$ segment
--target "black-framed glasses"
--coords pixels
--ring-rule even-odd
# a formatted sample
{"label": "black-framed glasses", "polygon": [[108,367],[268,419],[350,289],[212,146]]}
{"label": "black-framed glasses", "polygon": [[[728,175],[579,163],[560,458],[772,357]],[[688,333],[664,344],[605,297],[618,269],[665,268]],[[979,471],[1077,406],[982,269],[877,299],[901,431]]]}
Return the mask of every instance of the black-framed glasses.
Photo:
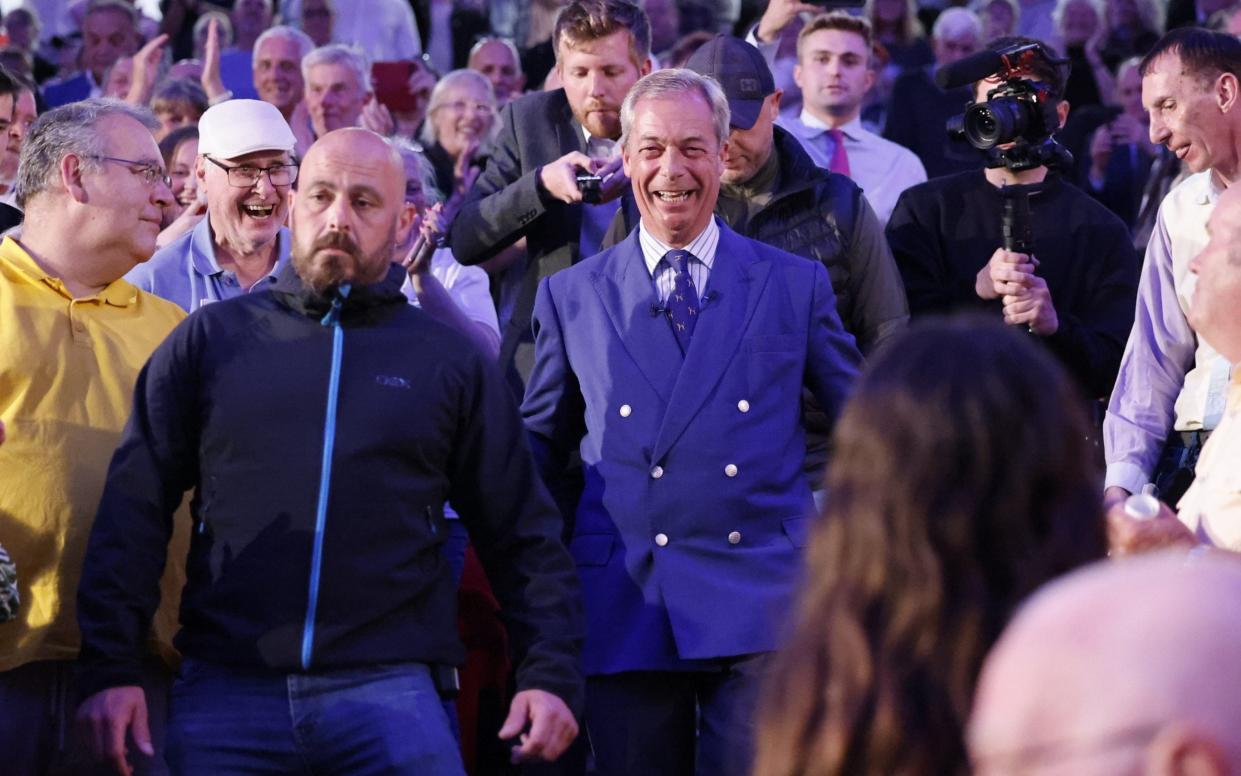
{"label": "black-framed glasses", "polygon": [[273,187],[283,187],[292,185],[296,179],[299,169],[296,165],[283,163],[276,164],[266,167],[257,167],[250,165],[240,165],[232,166],[226,165],[207,155],[207,160],[221,169],[226,170],[228,182],[233,187],[250,189],[254,187],[265,172]]}
{"label": "black-framed glasses", "polygon": [[87,157],[95,160],[104,161],[125,165],[131,173],[140,177],[147,185],[152,186],[158,183],[162,183],[171,190],[172,179],[162,167],[154,163],[100,155]]}

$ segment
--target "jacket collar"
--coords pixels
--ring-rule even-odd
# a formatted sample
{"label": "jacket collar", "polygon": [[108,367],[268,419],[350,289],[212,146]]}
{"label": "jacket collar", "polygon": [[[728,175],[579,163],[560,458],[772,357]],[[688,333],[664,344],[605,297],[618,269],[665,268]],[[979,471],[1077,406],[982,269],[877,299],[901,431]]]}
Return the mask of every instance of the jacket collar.
{"label": "jacket collar", "polygon": [[[347,296],[342,300],[341,317],[343,322],[350,323],[368,320],[377,314],[389,309],[406,305],[408,301],[401,290],[407,272],[398,265],[391,264],[383,280],[374,284],[353,286]],[[278,271],[276,283],[272,286],[272,292],[281,303],[296,313],[319,320],[327,315],[338,296],[336,289],[330,289],[324,294],[315,293],[301,278],[290,261]]]}
{"label": "jacket collar", "polygon": [[773,128],[774,135],[773,150],[777,157],[781,166],[776,189],[773,193],[772,201],[821,185],[833,174],[818,166],[804,149],[800,141],[790,132],[775,124]]}

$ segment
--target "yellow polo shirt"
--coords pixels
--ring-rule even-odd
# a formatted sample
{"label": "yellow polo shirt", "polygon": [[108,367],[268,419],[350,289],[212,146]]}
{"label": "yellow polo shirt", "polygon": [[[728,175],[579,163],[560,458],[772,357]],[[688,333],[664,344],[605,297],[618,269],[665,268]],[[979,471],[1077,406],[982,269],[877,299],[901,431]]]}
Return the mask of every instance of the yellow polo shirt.
{"label": "yellow polo shirt", "polygon": [[18,619],[0,627],[0,672],[40,659],[75,659],[79,646],[75,599],[86,544],[102,492],[107,468],[131,409],[133,388],[139,371],[155,348],[185,315],[180,308],[118,279],[95,296],[74,299],[59,280],[48,276],[15,240],[5,237],[0,245],[0,417],[7,426],[7,440],[0,448],[0,541],[17,565],[22,608]]}

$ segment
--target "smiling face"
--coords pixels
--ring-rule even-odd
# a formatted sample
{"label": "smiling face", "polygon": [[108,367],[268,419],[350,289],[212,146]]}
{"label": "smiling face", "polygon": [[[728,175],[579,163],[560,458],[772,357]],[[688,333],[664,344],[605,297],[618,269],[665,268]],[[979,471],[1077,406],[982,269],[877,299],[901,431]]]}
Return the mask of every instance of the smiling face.
{"label": "smiling face", "polygon": [[442,100],[430,116],[436,139],[446,152],[456,160],[469,144],[481,141],[490,132],[495,120],[495,107],[484,85],[470,80],[462,79],[454,82],[443,90]]}
{"label": "smiling face", "polygon": [[802,91],[804,104],[811,113],[826,121],[830,117],[837,117],[847,121],[859,112],[863,100],[875,81],[874,72],[869,68],[870,52],[862,35],[845,30],[823,29],[810,34],[802,42],[802,54],[794,71],[794,79]]}
{"label": "smiling face", "polygon": [[279,37],[271,37],[264,40],[255,51],[253,80],[260,99],[277,107],[287,117],[303,97],[304,83],[301,72],[298,46],[293,40]]}
{"label": "smiling face", "polygon": [[404,240],[413,219],[413,207],[405,203],[405,176],[401,157],[383,138],[366,130],[348,128],[323,137],[310,148],[302,165],[298,191],[294,194],[292,261],[300,277],[319,293],[343,283],[372,284],[385,278],[398,239]]}
{"label": "smiling face", "polygon": [[[13,181],[16,177],[21,147],[29,128],[37,116],[37,108],[33,92],[22,88],[14,105],[12,122],[8,125],[7,138],[7,154],[0,163],[0,180]],[[4,111],[0,110],[0,116]]]}
{"label": "smiling face", "polygon": [[573,43],[562,39],[557,56],[556,72],[560,77],[575,118],[594,136],[613,140],[619,138],[621,130],[619,116],[620,108],[626,94],[636,81],[651,70],[649,58],[640,66],[633,61],[631,47],[632,37],[626,29],[597,39]]}
{"label": "smiling face", "polygon": [[169,175],[172,181],[172,194],[178,205],[183,208],[193,204],[197,196],[196,162],[198,153],[198,139],[191,137],[180,143],[174,151],[169,169]]}
{"label": "smiling face", "polygon": [[717,201],[726,150],[718,141],[710,105],[697,91],[671,96],[643,99],[634,104],[634,118],[622,150],[624,170],[630,178],[643,223],[654,236],[673,247],[683,247],[705,229]]}
{"label": "smiling face", "polygon": [[[115,257],[116,264],[126,267],[120,274],[133,265],[147,260],[155,250],[156,238],[161,228],[163,208],[171,202],[171,192],[162,182],[149,184],[127,164],[98,160],[94,169],[83,173],[83,182],[89,202],[95,210],[89,225],[85,227],[90,242],[101,256]],[[102,117],[94,127],[102,141],[103,155],[163,168],[163,161],[151,131],[135,120],[122,114]]]}
{"label": "smiling face", "polygon": [[1213,78],[1205,78],[1186,72],[1178,55],[1170,52],[1156,58],[1142,82],[1142,101],[1150,114],[1150,137],[1152,142],[1165,145],[1194,173],[1215,167],[1232,173],[1238,166],[1233,136],[1231,111],[1236,109],[1238,81],[1235,76],[1225,73]]}
{"label": "smiling face", "polygon": [[[198,186],[202,188],[206,196],[210,226],[216,247],[228,250],[235,255],[251,255],[272,244],[276,239],[280,226],[284,224],[288,211],[288,186],[276,187],[271,184],[269,175],[263,174],[254,186],[247,188],[236,187],[229,184],[227,172],[203,156],[197,162]],[[243,166],[262,167],[290,163],[289,155],[282,151],[259,151],[232,159],[217,161],[229,167]]]}

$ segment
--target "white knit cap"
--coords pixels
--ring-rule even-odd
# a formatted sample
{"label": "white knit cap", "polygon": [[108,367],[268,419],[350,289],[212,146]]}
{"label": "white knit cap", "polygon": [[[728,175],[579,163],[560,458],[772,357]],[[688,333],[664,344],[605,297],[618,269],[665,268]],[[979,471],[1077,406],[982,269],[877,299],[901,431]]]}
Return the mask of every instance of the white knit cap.
{"label": "white knit cap", "polygon": [[278,151],[293,152],[296,142],[293,134],[284,118],[276,107],[269,103],[257,100],[241,99],[231,99],[211,107],[199,118],[199,154],[224,159],[231,159],[259,151]]}

